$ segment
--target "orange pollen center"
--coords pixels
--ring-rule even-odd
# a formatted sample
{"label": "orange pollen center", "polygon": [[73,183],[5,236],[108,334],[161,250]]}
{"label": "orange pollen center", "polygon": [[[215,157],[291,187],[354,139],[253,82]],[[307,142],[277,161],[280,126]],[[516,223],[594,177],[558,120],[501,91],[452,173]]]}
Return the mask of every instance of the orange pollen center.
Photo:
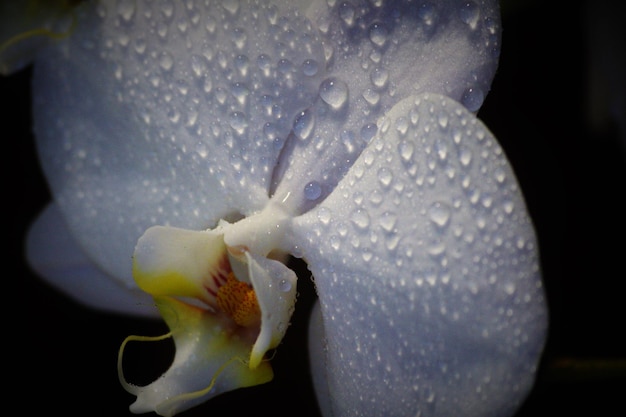
{"label": "orange pollen center", "polygon": [[246,327],[259,323],[261,315],[260,308],[254,291],[249,284],[237,280],[232,272],[230,272],[225,283],[218,289],[216,298],[218,307],[234,320],[236,324]]}

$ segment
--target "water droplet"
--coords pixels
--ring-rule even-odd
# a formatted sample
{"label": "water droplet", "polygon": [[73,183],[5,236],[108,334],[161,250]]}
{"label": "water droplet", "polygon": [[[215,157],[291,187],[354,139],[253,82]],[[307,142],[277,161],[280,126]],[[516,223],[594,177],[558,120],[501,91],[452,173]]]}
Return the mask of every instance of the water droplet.
{"label": "water droplet", "polygon": [[382,47],[386,42],[389,34],[387,28],[384,24],[380,23],[375,23],[370,26],[369,33],[369,37],[372,42],[379,47]]}
{"label": "water droplet", "polygon": [[133,41],[133,46],[135,51],[138,55],[142,55],[145,51],[147,46],[147,44],[144,38],[138,37],[140,38],[135,38]]}
{"label": "water droplet", "polygon": [[442,113],[438,117],[438,122],[439,126],[443,129],[446,129],[448,125],[448,120],[449,120],[447,115]]}
{"label": "water droplet", "polygon": [[370,74],[370,79],[374,85],[378,88],[384,88],[388,82],[389,74],[387,70],[382,68],[374,68]]}
{"label": "water droplet", "polygon": [[494,172],[495,178],[498,183],[501,184],[506,180],[506,174],[503,168],[497,168],[496,169]]}
{"label": "water droplet", "polygon": [[174,62],[173,56],[169,53],[169,52],[166,51],[162,52],[159,60],[159,64],[162,69],[166,71],[168,71],[172,69]]}
{"label": "water droplet", "polygon": [[509,295],[513,295],[516,289],[516,287],[514,283],[506,283],[504,286],[504,288],[505,292]]}
{"label": "water droplet", "polygon": [[224,8],[232,14],[238,13],[237,12],[239,8],[239,0],[222,0],[221,3]]}
{"label": "water droplet", "polygon": [[373,123],[371,123],[364,126],[363,126],[360,133],[361,135],[362,140],[368,143],[375,137],[378,131],[377,125]]}
{"label": "water droplet", "polygon": [[247,56],[245,55],[241,55],[241,54],[236,56],[235,61],[235,66],[242,77],[246,77],[248,72],[249,60]]}
{"label": "water droplet", "polygon": [[362,95],[365,100],[372,106],[374,106],[378,104],[380,100],[380,94],[372,89],[373,88],[368,88],[366,89],[365,89]]}
{"label": "water droplet", "polygon": [[394,213],[390,212],[384,212],[379,219],[379,222],[381,226],[385,231],[389,232],[393,231],[394,228],[396,224],[397,218],[397,217]]}
{"label": "water droplet", "polygon": [[293,63],[287,59],[282,59],[278,61],[278,63],[277,68],[279,72],[286,75],[291,73],[293,70]]}
{"label": "water droplet", "polygon": [[472,154],[471,150],[467,147],[465,146],[461,146],[459,150],[459,160],[462,166],[468,167],[471,162],[472,158]]}
{"label": "water droplet", "polygon": [[231,94],[237,101],[240,105],[245,106],[248,97],[250,92],[247,86],[243,83],[236,82],[238,83],[233,84],[231,88]]}
{"label": "water droplet", "polygon": [[288,292],[291,290],[292,286],[291,282],[289,280],[285,279],[281,279],[278,284],[278,287],[281,292]]}
{"label": "water droplet", "polygon": [[314,112],[308,109],[297,114],[294,121],[293,128],[294,134],[299,138],[303,140],[308,139],[313,131],[315,124]]}
{"label": "water droplet", "polygon": [[393,174],[392,172],[389,168],[383,167],[378,170],[378,171],[377,175],[380,182],[383,186],[388,187],[391,183],[393,179]]}
{"label": "water droplet", "polygon": [[316,181],[312,181],[305,185],[304,190],[304,195],[307,200],[313,201],[317,199],[321,196],[322,192],[322,187],[320,183]]}
{"label": "water droplet", "polygon": [[308,76],[312,76],[316,75],[319,69],[319,65],[316,60],[311,59],[307,59],[303,61],[302,66],[302,70],[304,74]]}
{"label": "water droplet", "polygon": [[442,228],[446,226],[449,222],[451,215],[451,210],[448,205],[442,202],[435,202],[429,207],[428,213],[430,220],[437,226]]}
{"label": "water droplet", "polygon": [[340,4],[339,8],[339,15],[345,24],[350,27],[354,24],[355,10],[353,5],[346,1]]}
{"label": "water droplet", "polygon": [[403,161],[407,162],[410,161],[413,155],[414,151],[414,147],[413,143],[405,140],[402,140],[398,145],[398,150],[401,157]]}
{"label": "water droplet", "polygon": [[471,1],[465,1],[461,6],[459,10],[459,17],[461,21],[469,25],[472,30],[476,28],[480,12],[479,6],[475,2]]}
{"label": "water droplet", "polygon": [[477,88],[467,88],[464,92],[461,98],[461,102],[469,111],[474,112],[478,111],[482,104],[484,100],[484,94],[481,89]]}
{"label": "water droplet", "polygon": [[447,158],[448,152],[448,148],[446,142],[442,140],[437,140],[435,143],[435,150],[438,157],[440,161],[445,161]]}
{"label": "water droplet", "polygon": [[434,5],[430,3],[423,3],[420,7],[418,11],[418,15],[424,24],[428,26],[432,26],[436,23],[437,17],[437,13],[436,9]]}
{"label": "water droplet", "polygon": [[271,60],[269,56],[265,54],[262,54],[257,57],[257,63],[258,67],[266,77],[270,75],[271,64]]}
{"label": "water droplet", "polygon": [[247,116],[242,112],[236,111],[230,114],[229,122],[230,126],[239,134],[243,134],[248,125]]}
{"label": "water droplet", "polygon": [[512,200],[508,199],[506,199],[503,203],[503,209],[506,214],[511,214],[514,210],[515,206]]}
{"label": "water droplet", "polygon": [[117,7],[117,13],[121,16],[124,21],[129,22],[133,18],[135,11],[135,0],[123,0],[118,2]]}
{"label": "water droplet", "polygon": [[348,87],[345,82],[342,81],[335,78],[328,78],[321,83],[319,91],[319,94],[323,101],[329,105],[332,109],[338,109],[342,107],[347,100],[348,96]]}
{"label": "water droplet", "polygon": [[317,217],[320,222],[324,225],[328,225],[331,219],[331,210],[325,207],[320,207],[317,211]]}
{"label": "water droplet", "polygon": [[357,209],[352,215],[351,219],[354,224],[360,229],[364,229],[368,227],[370,223],[370,219],[369,215],[366,210],[362,209]]}

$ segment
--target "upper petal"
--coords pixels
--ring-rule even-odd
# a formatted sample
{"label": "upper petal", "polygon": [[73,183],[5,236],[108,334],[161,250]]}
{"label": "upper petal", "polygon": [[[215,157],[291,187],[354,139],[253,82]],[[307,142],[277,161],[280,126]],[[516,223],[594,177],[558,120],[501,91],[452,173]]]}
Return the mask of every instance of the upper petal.
{"label": "upper petal", "polygon": [[295,239],[303,239],[302,251],[313,273],[320,301],[325,337],[327,389],[334,415],[504,416],[512,414],[530,389],[546,333],[546,308],[540,277],[536,240],[518,184],[501,148],[487,129],[468,110],[449,98],[431,94],[408,98],[397,105],[379,124],[381,135],[373,140],[332,194],[319,207],[294,220]]}
{"label": "upper petal", "polygon": [[307,14],[318,27],[324,42],[328,74],[319,87],[319,97],[311,108],[294,123],[294,140],[288,143],[289,165],[282,168],[285,172],[276,193],[281,198],[291,191],[291,197],[304,211],[320,202],[334,187],[376,132],[377,119],[391,109],[396,103],[410,95],[428,92],[446,95],[462,103],[471,111],[477,111],[489,89],[498,61],[500,45],[500,24],[498,4],[495,0],[471,1],[449,0],[432,2],[351,0],[331,2],[313,2]]}
{"label": "upper petal", "polygon": [[219,218],[234,218],[259,210],[267,200],[272,172],[296,112],[308,106],[317,94],[317,75],[304,72],[303,63],[323,61],[323,51],[309,22],[293,14],[282,14],[272,6],[255,2],[180,2],[110,1],[84,3],[78,12],[78,24],[72,36],[44,52],[37,60],[33,82],[35,130],[44,170],[70,229],[89,256],[108,273],[131,282],[129,255],[142,232],[155,223],[199,230],[214,226]]}

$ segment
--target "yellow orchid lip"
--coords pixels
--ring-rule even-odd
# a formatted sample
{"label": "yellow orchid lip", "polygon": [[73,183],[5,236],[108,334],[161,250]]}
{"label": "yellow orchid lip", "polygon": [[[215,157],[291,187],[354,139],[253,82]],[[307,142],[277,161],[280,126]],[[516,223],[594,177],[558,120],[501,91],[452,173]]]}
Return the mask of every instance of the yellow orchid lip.
{"label": "yellow orchid lip", "polygon": [[[137,400],[130,409],[135,412],[155,411],[172,414],[225,391],[266,382],[272,379],[271,367],[264,357],[267,351],[277,346],[285,334],[294,306],[296,295],[296,275],[282,263],[251,252],[246,245],[227,246],[224,241],[232,225],[224,223],[212,230],[196,231],[170,227],[156,226],[149,228],[138,241],[133,258],[133,274],[137,285],[152,296],[170,330],[169,334],[155,338],[132,336],[126,339],[121,347],[118,365],[120,380],[127,391],[137,395]],[[147,341],[158,340],[172,336],[176,346],[176,356],[171,367],[162,377],[145,387],[137,387],[125,381],[121,366],[124,347],[130,341]]]}

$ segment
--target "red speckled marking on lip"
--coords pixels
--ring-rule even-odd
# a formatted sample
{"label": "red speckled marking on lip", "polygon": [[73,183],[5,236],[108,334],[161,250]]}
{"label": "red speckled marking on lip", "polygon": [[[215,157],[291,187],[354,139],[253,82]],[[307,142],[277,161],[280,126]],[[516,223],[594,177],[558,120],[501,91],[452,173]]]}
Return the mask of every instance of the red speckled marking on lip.
{"label": "red speckled marking on lip", "polygon": [[210,276],[208,282],[204,286],[205,290],[212,296],[212,301],[215,301],[219,288],[227,282],[228,276],[232,271],[227,255],[225,254],[220,260],[215,270],[210,272]]}

